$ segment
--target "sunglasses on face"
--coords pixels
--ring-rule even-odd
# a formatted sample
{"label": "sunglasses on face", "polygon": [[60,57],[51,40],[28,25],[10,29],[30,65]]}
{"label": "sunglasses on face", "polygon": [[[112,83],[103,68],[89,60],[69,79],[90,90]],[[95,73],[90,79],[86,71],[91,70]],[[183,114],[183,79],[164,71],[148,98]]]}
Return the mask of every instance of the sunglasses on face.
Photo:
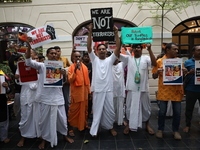
{"label": "sunglasses on face", "polygon": [[75,56],[76,58],[80,58],[82,56]]}
{"label": "sunglasses on face", "polygon": [[106,50],[106,48],[99,48],[98,50],[100,51],[101,50]]}

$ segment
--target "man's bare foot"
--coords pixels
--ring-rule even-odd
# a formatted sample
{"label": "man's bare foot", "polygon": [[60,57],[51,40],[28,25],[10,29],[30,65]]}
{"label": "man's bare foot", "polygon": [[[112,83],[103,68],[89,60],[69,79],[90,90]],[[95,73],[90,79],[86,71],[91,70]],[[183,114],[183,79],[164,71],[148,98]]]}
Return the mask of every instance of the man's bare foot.
{"label": "man's bare foot", "polygon": [[92,128],[89,126],[87,124],[85,128],[90,130]]}
{"label": "man's bare foot", "polygon": [[130,128],[129,130],[129,125],[127,125],[124,130],[123,132],[125,135],[129,134]]}
{"label": "man's bare foot", "polygon": [[155,133],[153,129],[148,125],[146,127],[147,132],[151,135],[154,135]]}
{"label": "man's bare foot", "polygon": [[10,139],[7,138],[3,141],[5,144],[10,142]]}
{"label": "man's bare foot", "polygon": [[127,126],[129,124],[125,121],[123,121],[124,126]]}
{"label": "man's bare foot", "polygon": [[110,131],[113,136],[116,136],[117,134],[117,132],[113,129],[110,130]]}
{"label": "man's bare foot", "polygon": [[185,127],[183,130],[183,132],[188,133],[190,128],[191,127]]}
{"label": "man's bare foot", "polygon": [[93,138],[97,138],[97,135],[92,135]]}
{"label": "man's bare foot", "polygon": [[47,141],[43,140],[42,141],[38,147],[40,149],[44,149],[45,148],[45,144],[46,142]]}
{"label": "man's bare foot", "polygon": [[21,138],[17,145],[19,147],[23,147],[24,145],[25,138],[23,137],[21,137]]}
{"label": "man's bare foot", "polygon": [[71,130],[68,132],[71,137],[74,137],[75,135],[73,130]]}
{"label": "man's bare foot", "polygon": [[74,140],[66,136],[65,135],[65,140],[70,143],[73,143],[74,141]]}

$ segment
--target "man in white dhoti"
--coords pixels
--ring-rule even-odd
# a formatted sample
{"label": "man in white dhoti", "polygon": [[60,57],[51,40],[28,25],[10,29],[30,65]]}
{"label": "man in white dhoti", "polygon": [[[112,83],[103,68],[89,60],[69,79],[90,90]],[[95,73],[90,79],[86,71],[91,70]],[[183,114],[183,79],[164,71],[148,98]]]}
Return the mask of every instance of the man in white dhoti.
{"label": "man in white dhoti", "polygon": [[[57,131],[64,135],[66,141],[70,142],[68,143],[74,143],[73,139],[67,137],[67,120],[64,103],[64,99],[61,87],[43,87],[44,79],[45,74],[46,76],[46,68],[44,64],[45,63],[42,63],[36,62],[31,59],[30,58],[30,44],[26,55],[26,65],[30,66],[33,68],[37,69],[40,75],[38,87],[37,91],[35,98],[39,100],[40,104],[40,116],[39,125],[41,133],[41,138],[42,136],[43,140],[39,146],[39,149],[44,149],[45,145],[45,141],[49,141],[52,147],[57,145]],[[56,50],[53,48],[49,48],[47,51],[46,55],[48,59],[52,61],[56,61]],[[31,41],[31,38],[28,38],[28,41]],[[63,75],[64,74],[64,70],[62,70]]]}
{"label": "man in white dhoti", "polygon": [[[40,133],[39,126],[38,122],[40,114],[39,113],[39,105],[36,101],[35,96],[37,91],[36,91],[38,84],[39,83],[28,83],[21,86],[20,101],[20,107],[21,115],[19,125],[19,129],[21,134],[21,138],[17,145],[19,147],[25,146],[24,145],[25,138],[31,138],[40,137]],[[31,50],[31,59],[35,61],[36,59],[34,58],[38,57],[35,51]],[[19,79],[19,71],[18,67],[15,74],[15,78],[18,79]]]}
{"label": "man in white dhoti", "polygon": [[92,77],[92,81],[91,90],[93,93],[93,120],[92,125],[90,130],[90,134],[93,136],[97,136],[97,133],[100,123],[102,128],[106,129],[111,131],[111,133],[114,137],[118,133],[113,129],[113,125],[115,118],[115,116],[113,104],[113,84],[112,67],[114,62],[119,55],[120,51],[120,40],[118,35],[118,31],[117,27],[114,27],[115,38],[116,42],[116,48],[113,53],[110,57],[106,58],[107,49],[106,45],[100,43],[97,47],[97,52],[98,56],[96,56],[92,50],[91,44],[92,40],[91,38],[92,34],[92,24],[90,24],[89,27],[89,32],[87,44],[88,51],[90,59],[91,59],[93,72]]}
{"label": "man in white dhoti", "polygon": [[113,86],[113,99],[115,115],[115,123],[116,121],[118,125],[122,125],[123,123],[124,112],[123,110],[124,106],[125,92],[124,69],[126,67],[123,62],[120,62],[117,58],[115,62],[113,65]]}
{"label": "man in white dhoti", "polygon": [[149,120],[151,112],[150,102],[149,95],[148,73],[148,69],[151,65],[155,66],[156,64],[156,60],[151,49],[151,44],[147,44],[147,51],[149,52],[149,56],[145,55],[142,55],[142,45],[140,44],[134,44],[133,47],[134,57],[133,57],[129,55],[124,55],[120,54],[120,60],[126,64],[128,65],[128,71],[126,85],[127,94],[126,105],[126,115],[128,122],[128,123],[124,130],[124,134],[128,134],[130,130],[135,131],[140,127],[141,129],[142,125],[142,122],[146,122],[146,128],[149,134],[154,134],[154,132],[150,126],[149,125]]}

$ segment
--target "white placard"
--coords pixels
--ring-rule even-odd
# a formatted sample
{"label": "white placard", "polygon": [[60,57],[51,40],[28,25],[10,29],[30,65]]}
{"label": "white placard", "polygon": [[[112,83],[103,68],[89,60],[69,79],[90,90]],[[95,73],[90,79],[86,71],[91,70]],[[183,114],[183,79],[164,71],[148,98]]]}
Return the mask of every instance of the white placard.
{"label": "white placard", "polygon": [[44,87],[62,87],[63,83],[63,75],[61,74],[61,70],[63,67],[63,61],[44,61],[46,68],[45,66],[46,70],[46,73],[44,77]]}
{"label": "white placard", "polygon": [[183,84],[182,69],[182,59],[163,59],[163,70],[164,68],[163,75],[163,84],[166,85],[181,85]]}
{"label": "white placard", "polygon": [[35,29],[30,31],[30,32],[27,33],[27,35],[28,37],[32,37],[33,41],[31,42],[30,43],[32,49],[33,47],[33,49],[44,45],[52,42],[57,39],[57,36],[56,35],[55,30],[52,24],[48,24],[50,25],[46,25]]}

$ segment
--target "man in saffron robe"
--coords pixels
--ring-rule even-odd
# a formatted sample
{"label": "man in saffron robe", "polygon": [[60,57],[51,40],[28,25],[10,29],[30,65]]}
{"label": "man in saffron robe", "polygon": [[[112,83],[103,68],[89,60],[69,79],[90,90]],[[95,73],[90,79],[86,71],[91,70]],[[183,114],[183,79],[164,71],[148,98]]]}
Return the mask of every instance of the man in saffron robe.
{"label": "man in saffron robe", "polygon": [[74,52],[73,55],[73,61],[74,63],[69,67],[68,72],[68,80],[70,84],[70,103],[68,115],[68,121],[71,127],[77,127],[80,131],[84,130],[87,125],[88,107],[88,95],[90,92],[90,82],[89,78],[88,71],[87,67],[82,63],[81,62],[81,56],[79,52]]}

